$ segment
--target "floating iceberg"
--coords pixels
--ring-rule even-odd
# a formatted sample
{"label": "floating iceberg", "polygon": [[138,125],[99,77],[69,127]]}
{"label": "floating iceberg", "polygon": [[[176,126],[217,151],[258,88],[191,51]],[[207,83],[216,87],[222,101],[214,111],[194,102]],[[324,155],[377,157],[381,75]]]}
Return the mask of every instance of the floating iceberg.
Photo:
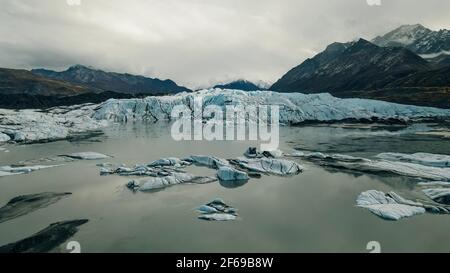
{"label": "floating iceberg", "polygon": [[190,165],[190,163],[184,160],[182,160],[178,158],[162,158],[164,159],[159,159],[154,161],[147,165],[150,167],[161,167],[165,166],[182,167],[188,165]]}
{"label": "floating iceberg", "polygon": [[426,166],[419,164],[404,162],[381,160],[373,160],[362,158],[336,154],[311,153],[305,152],[294,152],[289,156],[300,157],[316,162],[320,165],[363,172],[376,173],[390,173],[399,175],[432,180],[437,181],[450,181],[450,168],[443,168]]}
{"label": "floating iceberg", "polygon": [[222,167],[220,168],[219,169],[217,175],[220,180],[223,181],[244,181],[249,180],[249,177],[247,173],[240,171],[230,167]]}
{"label": "floating iceberg", "polygon": [[237,210],[234,208],[228,205],[221,199],[215,199],[209,203],[201,206],[196,210],[202,214],[197,217],[202,220],[213,221],[232,221],[237,219]]}
{"label": "floating iceberg", "polygon": [[215,169],[219,169],[221,167],[228,166],[230,165],[228,161],[224,159],[213,156],[193,155],[194,156],[189,156],[191,157],[185,160],[189,161],[197,165],[204,166]]}
{"label": "floating iceberg", "polygon": [[65,155],[61,155],[63,156],[75,159],[86,160],[98,160],[110,158],[110,156],[95,152],[79,152],[81,153],[76,153]]}
{"label": "floating iceberg", "polygon": [[19,196],[9,201],[4,207],[0,208],[0,223],[8,221],[46,207],[55,203],[61,199],[71,194],[72,193],[41,193],[29,195]]}
{"label": "floating iceberg", "polygon": [[386,193],[374,190],[372,190],[361,193],[357,200],[357,206],[367,209],[376,215],[386,220],[399,220],[403,218],[410,217],[417,215],[423,214],[426,212],[440,214],[450,214],[450,208],[445,206],[436,206],[412,201],[404,198],[394,192]]}
{"label": "floating iceberg", "polygon": [[194,184],[204,184],[218,181],[216,178],[201,176],[195,176],[190,174],[184,173],[173,173],[168,176],[160,177],[153,177],[148,179],[137,181],[134,180],[129,182],[127,185],[128,188],[135,191],[139,190],[140,191],[150,191],[162,189],[166,188],[170,186],[181,184],[185,184],[189,183]]}
{"label": "floating iceberg", "polygon": [[75,220],[71,221],[59,222],[52,224],[43,230],[25,239],[21,240],[17,242],[6,245],[0,247],[0,253],[44,253],[52,251],[70,238],[78,232],[78,227],[88,222],[85,218],[81,220]]}
{"label": "floating iceberg", "polygon": [[234,163],[245,169],[256,172],[285,176],[288,175],[295,175],[301,173],[304,168],[295,162],[289,160],[281,159],[277,159],[267,158],[255,159],[239,158],[232,161]]}
{"label": "floating iceberg", "polygon": [[374,214],[386,220],[392,220],[396,221],[407,217],[411,217],[417,215],[424,214],[426,211],[422,204],[418,203],[408,200],[404,199],[400,196],[393,192],[386,194],[382,192],[372,190],[365,192],[361,193],[357,200],[357,206],[368,209],[370,211]]}
{"label": "floating iceberg", "polygon": [[273,158],[280,158],[283,156],[283,152],[280,150],[276,150],[264,151],[260,152],[256,147],[251,147],[243,154],[248,158],[260,158],[264,157]]}
{"label": "floating iceberg", "polygon": [[115,174],[123,176],[150,176],[155,177],[168,176],[175,172],[176,173],[183,173],[185,172],[179,169],[174,169],[170,167],[165,167],[159,166],[153,167],[149,167],[142,165],[137,165],[133,168],[127,167],[122,164],[122,166],[116,167],[102,167],[100,171],[100,175],[110,175]]}
{"label": "floating iceberg", "polygon": [[376,156],[378,158],[391,161],[400,161],[420,164],[421,165],[436,167],[450,167],[450,155],[445,155],[425,153],[406,154],[400,153],[382,153]]}
{"label": "floating iceberg", "polygon": [[27,174],[34,171],[50,168],[62,166],[60,165],[51,165],[45,166],[38,165],[34,166],[25,166],[21,167],[5,166],[0,166],[0,177],[15,175],[23,174]]}

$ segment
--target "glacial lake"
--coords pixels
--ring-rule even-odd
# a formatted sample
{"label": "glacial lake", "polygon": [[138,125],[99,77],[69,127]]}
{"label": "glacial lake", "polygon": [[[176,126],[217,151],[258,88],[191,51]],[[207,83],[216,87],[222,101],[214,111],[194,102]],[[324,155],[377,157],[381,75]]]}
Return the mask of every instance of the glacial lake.
{"label": "glacial lake", "polygon": [[[405,197],[426,199],[413,179],[399,176],[386,176],[334,171],[300,159],[294,159],[306,168],[302,174],[290,177],[264,176],[260,179],[252,179],[244,185],[231,185],[218,182],[200,185],[178,185],[160,191],[148,193],[130,191],[124,185],[133,178],[116,176],[100,176],[96,164],[101,162],[124,163],[130,166],[167,157],[185,157],[198,154],[230,158],[241,156],[248,147],[259,145],[254,142],[175,142],[170,135],[170,125],[165,123],[151,124],[116,125],[104,130],[104,134],[90,138],[41,144],[1,146],[9,153],[0,150],[0,165],[8,165],[21,161],[77,152],[92,151],[112,155],[111,160],[75,161],[60,167],[38,171],[28,174],[0,178],[0,202],[2,206],[15,196],[45,192],[70,192],[74,194],[48,207],[0,224],[0,245],[11,243],[33,235],[54,222],[78,219],[89,219],[69,241],[80,242],[82,252],[334,252],[367,252],[366,247],[369,241],[379,241],[382,252],[450,252],[450,215],[426,214],[394,222],[382,220],[368,211],[355,206],[358,195],[366,190],[394,191]],[[287,152],[297,149],[371,157],[382,152],[414,153],[419,152],[450,154],[450,138],[418,134],[433,125],[416,124],[411,127],[386,126],[368,128],[353,126],[321,125],[297,127],[282,127],[280,149]],[[197,219],[196,208],[218,197],[239,210],[239,220],[227,222],[208,222]],[[215,176],[215,170],[190,166],[186,170],[195,174]],[[64,243],[57,251],[66,252]]]}

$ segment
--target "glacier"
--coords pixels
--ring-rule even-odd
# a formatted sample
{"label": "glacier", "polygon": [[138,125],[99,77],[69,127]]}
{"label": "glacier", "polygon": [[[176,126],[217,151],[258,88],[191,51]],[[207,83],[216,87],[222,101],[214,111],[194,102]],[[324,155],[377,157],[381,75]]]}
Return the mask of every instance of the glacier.
{"label": "glacier", "polygon": [[114,122],[143,121],[170,121],[172,109],[178,105],[184,105],[192,109],[196,99],[202,99],[204,107],[211,105],[216,105],[220,107],[233,106],[278,105],[280,112],[279,123],[287,125],[309,122],[329,122],[351,120],[359,120],[378,121],[394,119],[404,121],[425,118],[450,118],[450,110],[426,107],[412,106],[365,99],[339,99],[327,93],[317,94],[287,93],[281,93],[269,91],[256,91],[248,92],[236,90],[206,89],[191,93],[180,93],[175,95],[148,97],[141,99],[111,99],[99,104],[89,104],[66,107],[57,107],[46,110],[30,109],[17,111],[0,109],[0,142],[10,141],[26,143],[51,141],[70,138],[77,135],[99,130]]}

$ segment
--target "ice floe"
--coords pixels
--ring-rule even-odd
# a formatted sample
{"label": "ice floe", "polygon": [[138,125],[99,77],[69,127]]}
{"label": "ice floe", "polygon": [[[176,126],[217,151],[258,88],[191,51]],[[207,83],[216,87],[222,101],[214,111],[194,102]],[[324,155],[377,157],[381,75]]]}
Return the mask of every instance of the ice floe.
{"label": "ice floe", "polygon": [[74,153],[65,155],[61,155],[63,156],[75,159],[84,160],[98,160],[110,158],[110,156],[95,152],[81,152],[79,153]]}
{"label": "ice floe", "polygon": [[12,166],[0,166],[0,177],[9,176],[13,175],[26,174],[36,171],[49,168],[58,167],[62,165],[46,165],[48,166],[41,165],[37,165],[35,166],[22,166],[18,167]]}
{"label": "ice floe", "polygon": [[268,174],[281,175],[281,176],[294,175],[301,173],[303,171],[303,167],[297,163],[289,160],[283,159],[263,158],[257,159],[239,158],[231,161],[246,170]]}
{"label": "ice floe", "polygon": [[147,165],[150,167],[161,167],[166,166],[181,167],[185,166],[190,165],[190,162],[176,158],[162,158],[164,159],[159,159],[154,161]]}
{"label": "ice floe", "polygon": [[201,206],[196,210],[201,214],[197,217],[202,220],[213,221],[231,221],[236,220],[238,215],[236,209],[228,205],[221,199],[216,199],[206,204]]}
{"label": "ice floe", "polygon": [[169,175],[161,177],[154,177],[137,181],[135,180],[130,181],[127,185],[127,189],[128,188],[135,191],[150,191],[162,189],[166,188],[170,186],[181,184],[204,184],[218,181],[216,178],[203,176],[195,176],[191,174],[185,173],[173,173]]}
{"label": "ice floe", "polygon": [[260,158],[264,157],[273,158],[280,158],[283,156],[283,152],[280,150],[260,151],[255,147],[250,147],[244,154],[246,157],[251,158]]}
{"label": "ice floe", "polygon": [[220,167],[217,173],[218,178],[222,181],[244,181],[249,180],[249,176],[246,172],[240,171],[230,167]]}
{"label": "ice floe", "polygon": [[450,167],[450,155],[445,155],[425,153],[406,154],[400,153],[381,153],[375,157],[382,159],[392,161],[401,161],[415,163],[427,166],[440,167]]}
{"label": "ice floe", "polygon": [[316,162],[320,165],[350,170],[372,173],[390,173],[399,175],[412,177],[432,180],[435,181],[450,181],[450,168],[443,168],[427,166],[419,164],[405,162],[382,160],[373,160],[345,155],[333,154],[313,153],[297,151],[289,156],[300,157]]}
{"label": "ice floe", "polygon": [[8,244],[0,247],[0,253],[45,253],[53,251],[59,246],[65,242],[74,235],[78,232],[78,227],[85,224],[89,221],[85,219],[77,220],[53,223],[46,228],[39,232],[29,237],[14,243]]}
{"label": "ice floe", "polygon": [[0,223],[8,221],[46,207],[55,203],[65,197],[66,197],[72,193],[43,193],[19,196],[12,199],[3,207],[0,208]]}
{"label": "ice floe", "polygon": [[403,218],[410,217],[417,215],[424,214],[426,211],[422,204],[407,200],[403,198],[397,194],[393,192],[386,194],[382,192],[374,190],[369,190],[371,191],[363,192],[357,199],[357,206],[359,207],[366,208],[374,214],[384,219],[397,221]]}
{"label": "ice floe", "polygon": [[[360,194],[357,200],[357,206],[367,209],[376,215],[386,220],[399,220],[403,218],[411,217],[417,215],[423,214],[427,212],[437,214],[450,214],[450,207],[412,201],[404,198],[394,192],[385,193],[374,190],[370,190]],[[434,195],[434,193],[430,193]]]}
{"label": "ice floe", "polygon": [[99,170],[101,175],[109,175],[116,174],[122,176],[149,176],[153,177],[168,176],[174,172],[181,173],[185,173],[182,170],[169,167],[158,166],[152,167],[148,167],[144,165],[137,165],[133,167],[127,167],[122,163],[120,167],[103,167]]}
{"label": "ice floe", "polygon": [[192,163],[200,166],[204,166],[215,169],[219,169],[221,167],[228,166],[230,165],[228,161],[224,159],[218,157],[212,156],[194,155],[185,160],[192,162]]}

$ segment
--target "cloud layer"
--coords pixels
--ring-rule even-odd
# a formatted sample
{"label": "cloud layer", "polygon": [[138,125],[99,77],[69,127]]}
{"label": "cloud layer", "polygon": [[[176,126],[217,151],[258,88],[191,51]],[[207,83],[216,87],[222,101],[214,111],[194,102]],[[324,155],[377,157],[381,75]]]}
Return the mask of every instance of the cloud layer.
{"label": "cloud layer", "polygon": [[362,37],[370,39],[404,24],[420,23],[432,29],[450,28],[450,0],[382,0],[382,6],[369,6],[365,0],[127,0],[81,0],[81,6],[69,6],[66,0],[0,0],[0,67],[27,68],[45,67],[55,69],[63,69],[73,64],[84,64],[107,70],[140,74],[153,77],[170,78],[191,88],[204,87],[214,83],[240,78],[273,82],[288,70],[302,61],[320,51],[333,41],[347,41]]}

